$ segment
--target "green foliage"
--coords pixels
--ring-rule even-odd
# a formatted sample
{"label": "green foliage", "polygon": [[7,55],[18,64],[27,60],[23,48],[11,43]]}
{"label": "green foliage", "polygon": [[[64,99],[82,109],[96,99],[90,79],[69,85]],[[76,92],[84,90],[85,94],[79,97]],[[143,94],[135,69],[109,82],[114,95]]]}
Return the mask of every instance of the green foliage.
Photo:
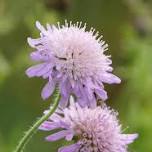
{"label": "green foliage", "polygon": [[[35,21],[38,20],[44,24],[47,23],[55,23],[58,21],[64,22],[64,19],[87,22],[88,27],[94,26],[100,33],[104,35],[104,39],[109,43],[109,50],[108,54],[112,54],[113,65],[115,74],[121,77],[122,81],[121,85],[107,86],[106,88],[110,97],[107,103],[119,111],[120,115],[120,118],[124,128],[129,127],[125,132],[139,132],[139,137],[134,144],[130,147],[130,151],[135,152],[152,151],[151,140],[152,132],[151,134],[152,123],[151,119],[152,111],[152,92],[152,66],[151,62],[152,56],[152,19],[151,12],[152,4],[150,0],[145,1],[141,0],[116,0],[107,1],[109,0],[60,0],[0,0],[0,114],[1,118],[0,127],[0,151],[5,152],[9,152],[13,150],[23,133],[42,112],[50,106],[50,99],[46,102],[41,101],[40,92],[45,80],[37,79],[28,79],[25,75],[25,71],[27,67],[32,64],[29,58],[30,47],[27,44],[26,40],[28,36],[36,37],[38,36],[38,32],[35,27]],[[65,141],[61,141],[52,143],[45,142],[43,138],[49,133],[42,132],[38,132],[27,147],[25,151],[34,152],[43,151],[47,152],[51,151],[53,152],[57,151],[57,147],[63,145]]]}

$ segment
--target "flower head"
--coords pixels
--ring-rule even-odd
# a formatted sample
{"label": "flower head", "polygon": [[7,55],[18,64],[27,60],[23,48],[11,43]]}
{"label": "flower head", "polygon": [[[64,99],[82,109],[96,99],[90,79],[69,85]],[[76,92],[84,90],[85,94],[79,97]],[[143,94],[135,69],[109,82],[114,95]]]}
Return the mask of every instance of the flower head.
{"label": "flower head", "polygon": [[86,25],[82,26],[78,21],[76,24],[68,24],[65,20],[65,25],[59,26],[51,25],[47,24],[46,30],[39,22],[36,22],[36,26],[40,31],[40,38],[34,39],[28,37],[28,44],[36,50],[30,54],[33,61],[40,61],[40,64],[30,67],[26,72],[29,77],[35,77],[33,76],[42,77],[49,80],[43,89],[41,94],[43,99],[47,99],[52,93],[56,85],[59,85],[60,91],[62,96],[60,106],[65,106],[67,105],[70,94],[74,94],[81,106],[89,105],[91,107],[95,107],[96,103],[96,99],[107,100],[107,94],[104,88],[103,83],[107,83],[111,84],[116,83],[120,83],[120,79],[111,73],[113,69],[110,65],[112,62],[109,57],[103,53],[108,49],[107,46],[103,40],[101,40],[102,36],[99,37],[98,32],[95,33],[95,31],[92,27],[89,31],[86,31]]}
{"label": "flower head", "polygon": [[50,117],[48,121],[46,121],[41,125],[39,129],[47,131],[50,131],[56,129],[61,129],[58,132],[51,135],[45,138],[49,141],[55,141],[64,138],[69,141],[73,139],[75,142],[74,144],[60,148],[58,152],[127,152],[127,145],[131,143],[136,139],[138,135],[136,134],[123,134],[121,130],[121,125],[119,125],[119,123],[117,119],[117,113],[112,110],[105,105],[102,107],[97,107],[93,109],[91,107],[91,109],[87,107],[82,107],[77,103],[73,103],[75,102],[71,99],[69,107],[64,109],[59,109]]}

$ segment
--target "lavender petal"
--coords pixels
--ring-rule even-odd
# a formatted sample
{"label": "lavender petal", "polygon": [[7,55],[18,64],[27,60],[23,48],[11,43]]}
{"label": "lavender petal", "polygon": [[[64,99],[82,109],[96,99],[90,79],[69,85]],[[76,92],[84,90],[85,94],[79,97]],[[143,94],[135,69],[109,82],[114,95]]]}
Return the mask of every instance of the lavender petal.
{"label": "lavender petal", "polygon": [[80,145],[76,143],[77,144],[73,144],[68,146],[61,147],[58,151],[59,152],[77,152],[78,148],[79,150]]}
{"label": "lavender petal", "polygon": [[46,137],[46,140],[49,141],[55,141],[65,137],[69,134],[69,131],[65,130],[61,130],[63,131],[60,131],[51,135]]}
{"label": "lavender petal", "polygon": [[50,97],[53,92],[55,88],[56,83],[53,79],[52,81],[50,81],[46,84],[42,90],[41,95],[44,100],[45,100],[49,97]]}

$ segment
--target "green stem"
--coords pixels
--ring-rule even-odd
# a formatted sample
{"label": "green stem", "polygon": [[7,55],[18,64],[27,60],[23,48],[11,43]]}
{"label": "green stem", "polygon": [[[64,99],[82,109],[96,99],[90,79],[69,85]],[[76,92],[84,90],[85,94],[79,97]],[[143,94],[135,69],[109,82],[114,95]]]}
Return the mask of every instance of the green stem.
{"label": "green stem", "polygon": [[53,104],[50,108],[48,113],[44,115],[39,119],[38,118],[38,122],[37,120],[33,125],[25,134],[17,146],[14,152],[23,152],[25,146],[33,135],[34,135],[34,132],[35,134],[37,130],[40,125],[45,121],[53,114],[56,109],[57,108],[60,97],[59,93],[56,98],[55,99],[55,100]]}

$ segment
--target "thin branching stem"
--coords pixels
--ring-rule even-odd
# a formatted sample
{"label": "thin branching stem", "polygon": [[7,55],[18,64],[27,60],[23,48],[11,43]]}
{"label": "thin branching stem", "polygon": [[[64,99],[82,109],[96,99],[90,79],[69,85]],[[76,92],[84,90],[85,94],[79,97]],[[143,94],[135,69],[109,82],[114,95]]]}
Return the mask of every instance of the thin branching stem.
{"label": "thin branching stem", "polygon": [[38,129],[38,127],[52,115],[56,109],[57,108],[60,97],[59,92],[54,99],[54,102],[52,106],[51,105],[48,113],[44,115],[34,123],[32,127],[28,130],[20,141],[16,148],[14,152],[23,152],[25,146],[29,141],[34,134]]}

